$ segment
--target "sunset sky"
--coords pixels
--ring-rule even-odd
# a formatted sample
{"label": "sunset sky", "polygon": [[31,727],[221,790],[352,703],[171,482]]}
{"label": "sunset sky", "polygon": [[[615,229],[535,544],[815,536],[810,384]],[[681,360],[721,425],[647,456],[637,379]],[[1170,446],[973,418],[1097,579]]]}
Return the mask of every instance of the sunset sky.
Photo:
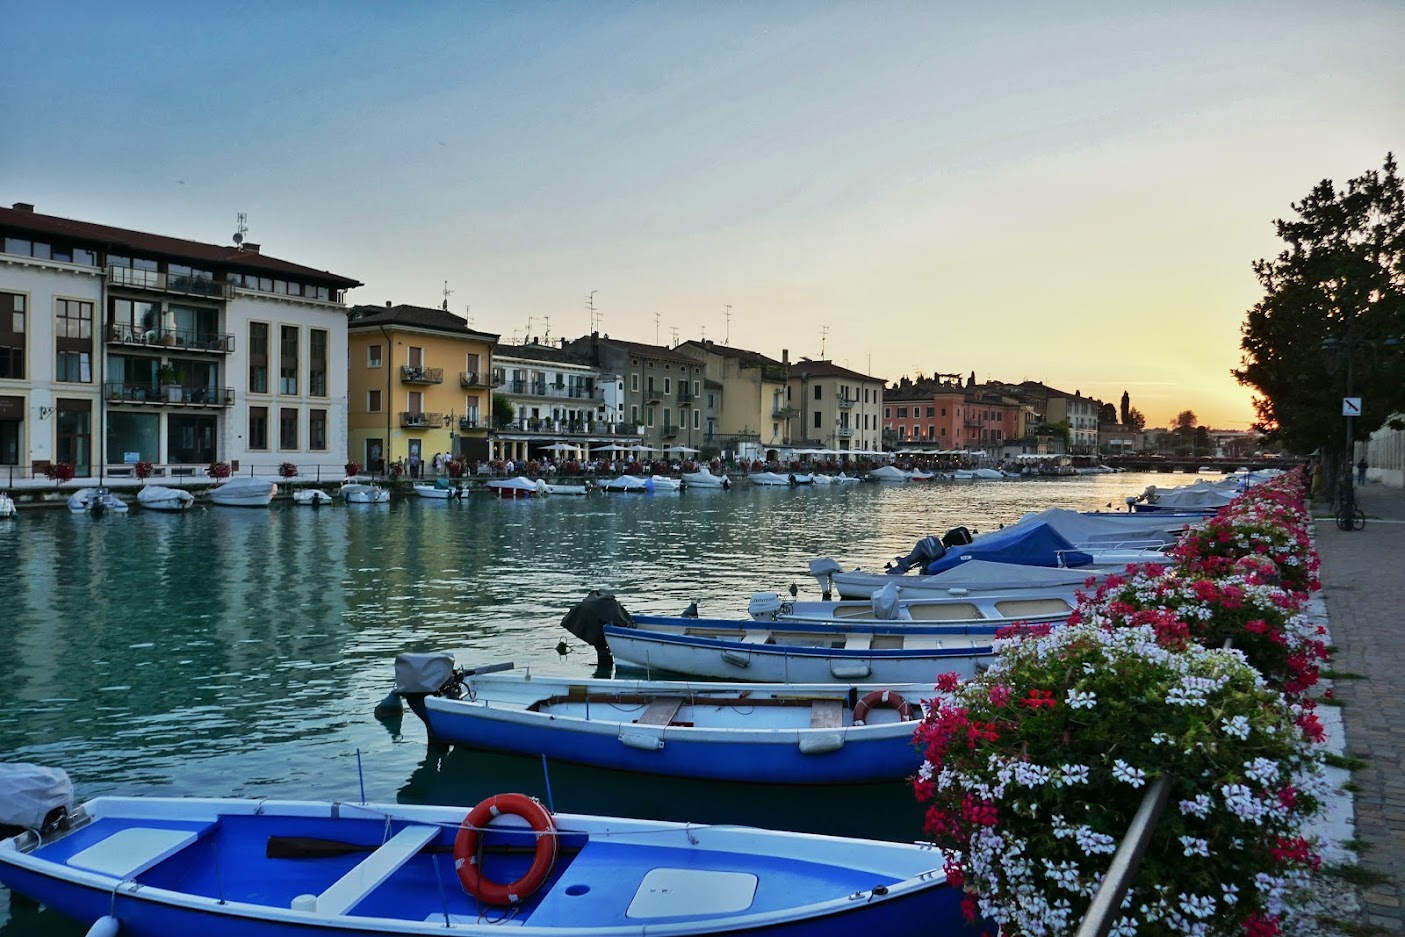
{"label": "sunset sky", "polygon": [[1405,149],[1405,4],[1397,0],[1239,3],[649,2],[586,3],[125,3],[7,4],[1,45],[7,65],[0,203],[34,202],[37,212],[228,244],[239,212],[265,253],[365,281],[351,302],[440,305],[447,280],[450,308],[506,340],[588,333],[587,295],[594,291],[602,333],[660,345],[704,337],[776,356],[824,358],[886,380],[945,371],[1013,381],[1033,379],[1116,403],[1125,388],[1154,427],[1187,407],[1214,428],[1245,428],[1253,418],[1249,392],[1234,383],[1240,322],[1261,293],[1250,264],[1281,249],[1271,224],[1324,177],[1342,183]]}

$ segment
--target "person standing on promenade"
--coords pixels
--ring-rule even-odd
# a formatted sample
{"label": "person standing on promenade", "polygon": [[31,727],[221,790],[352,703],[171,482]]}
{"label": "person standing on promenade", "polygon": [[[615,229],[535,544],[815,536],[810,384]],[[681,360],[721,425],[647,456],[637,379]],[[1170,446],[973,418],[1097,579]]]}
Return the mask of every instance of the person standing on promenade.
{"label": "person standing on promenade", "polygon": [[1366,481],[1366,474],[1368,467],[1367,460],[1363,457],[1357,464],[1357,485],[1364,485]]}

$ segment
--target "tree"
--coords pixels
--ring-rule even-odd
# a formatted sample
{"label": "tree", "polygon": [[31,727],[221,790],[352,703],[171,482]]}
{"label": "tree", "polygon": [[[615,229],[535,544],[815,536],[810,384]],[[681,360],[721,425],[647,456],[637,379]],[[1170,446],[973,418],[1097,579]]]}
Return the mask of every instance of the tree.
{"label": "tree", "polygon": [[1100,408],[1098,420],[1100,425],[1109,425],[1118,423],[1118,414],[1117,409],[1112,403],[1105,403]]}
{"label": "tree", "polygon": [[492,417],[494,425],[499,428],[507,427],[516,419],[516,411],[510,400],[503,395],[492,394]]}
{"label": "tree", "polygon": [[1355,420],[1354,435],[1362,439],[1405,406],[1405,356],[1388,354],[1387,339],[1405,337],[1405,194],[1393,155],[1387,154],[1382,171],[1370,170],[1338,190],[1329,179],[1318,183],[1301,202],[1290,205],[1297,217],[1275,221],[1276,234],[1288,245],[1274,258],[1255,261],[1253,268],[1265,295],[1248,313],[1241,330],[1242,367],[1231,372],[1241,384],[1254,388],[1258,426],[1273,440],[1301,453],[1322,448],[1333,462],[1344,457],[1341,401],[1346,388],[1345,368],[1352,367],[1352,395],[1363,397],[1362,417]]}
{"label": "tree", "polygon": [[[1141,432],[1145,429],[1146,419],[1140,410],[1134,407],[1130,407],[1125,411],[1123,422],[1127,427],[1137,432]],[[1128,400],[1124,392],[1124,403]]]}
{"label": "tree", "polygon": [[1121,423],[1125,426],[1131,426],[1130,412],[1131,414],[1129,394],[1125,389],[1121,398],[1120,405]]}
{"label": "tree", "polygon": [[1198,422],[1197,417],[1194,411],[1187,409],[1177,414],[1173,421],[1172,426],[1173,431],[1181,435],[1188,434],[1194,430]]}

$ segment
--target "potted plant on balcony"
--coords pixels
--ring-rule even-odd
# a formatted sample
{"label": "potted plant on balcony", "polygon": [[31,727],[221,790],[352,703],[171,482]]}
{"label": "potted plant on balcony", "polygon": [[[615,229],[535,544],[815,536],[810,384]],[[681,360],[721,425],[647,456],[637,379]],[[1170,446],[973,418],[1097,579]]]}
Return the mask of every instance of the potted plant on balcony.
{"label": "potted plant on balcony", "polygon": [[164,388],[164,392],[168,400],[172,402],[180,402],[182,398],[182,389],[179,384],[180,376],[179,370],[172,363],[164,363],[157,369],[156,376],[158,384]]}

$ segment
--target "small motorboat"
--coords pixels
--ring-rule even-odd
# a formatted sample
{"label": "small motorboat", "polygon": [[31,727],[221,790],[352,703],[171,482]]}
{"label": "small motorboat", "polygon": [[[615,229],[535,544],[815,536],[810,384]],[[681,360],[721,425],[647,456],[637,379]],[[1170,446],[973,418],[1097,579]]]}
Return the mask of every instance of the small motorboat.
{"label": "small motorboat", "polygon": [[396,659],[396,692],[425,723],[431,738],[486,750],[507,751],[632,772],[748,783],[819,784],[895,781],[914,774],[921,761],[912,745],[913,721],[923,718],[922,699],[933,697],[931,682],[896,687],[660,681],[544,676],[506,664],[456,670],[451,653],[401,654]]}
{"label": "small motorboat", "polygon": [[315,488],[302,488],[292,493],[292,500],[295,505],[317,507],[331,505],[334,500],[331,494],[323,490]]}
{"label": "small motorboat", "polygon": [[735,932],[760,937],[801,934],[955,934],[961,930],[961,892],[944,879],[945,853],[930,844],[894,843],[752,828],[553,813],[527,795],[503,792],[471,807],[368,803],[148,797],[98,797],[69,810],[53,823],[0,840],[0,883],[101,934],[147,937],[198,933],[270,937],[295,933],[318,937],[451,934],[484,937],[518,929],[539,937],[688,937]]}
{"label": "small motorboat", "polygon": [[389,490],[374,484],[354,482],[349,482],[342,485],[339,490],[339,494],[345,503],[371,504],[386,503],[391,500],[391,495]]}
{"label": "small motorboat", "polygon": [[725,475],[715,475],[709,471],[682,472],[681,479],[685,487],[694,488],[730,488],[730,479]]}
{"label": "small motorboat", "polygon": [[638,476],[625,474],[600,482],[601,491],[612,492],[631,492],[635,493],[656,491],[651,478],[647,479]]}
{"label": "small motorboat", "polygon": [[459,485],[451,484],[444,479],[437,479],[432,483],[413,483],[412,488],[419,497],[434,500],[455,500],[463,497],[466,492],[465,488]]}
{"label": "small motorboat", "polygon": [[145,485],[138,491],[138,503],[144,509],[159,511],[176,512],[189,510],[195,503],[194,495],[183,489],[157,485]]}
{"label": "small motorboat", "polygon": [[668,491],[680,491],[683,487],[682,480],[665,476],[651,475],[648,480],[653,486],[653,490],[661,492]]}
{"label": "small motorboat", "polygon": [[790,487],[793,483],[792,476],[773,472],[756,472],[748,476],[749,481],[754,485],[776,487]]}
{"label": "small motorboat", "polygon": [[870,480],[884,482],[888,481],[899,482],[906,482],[911,481],[911,474],[893,465],[885,465],[869,471],[866,475]]}
{"label": "small motorboat", "polygon": [[15,503],[11,497],[6,493],[0,491],[0,520],[15,518],[17,515],[17,508]]}
{"label": "small motorboat", "polygon": [[538,497],[547,493],[544,482],[537,482],[524,477],[518,476],[504,479],[495,479],[487,482],[486,488],[489,493],[502,499],[526,499]]}
{"label": "small motorboat", "polygon": [[67,499],[67,505],[70,512],[77,513],[88,513],[98,516],[109,511],[122,513],[129,511],[129,506],[105,487],[92,487],[78,490]]}
{"label": "small motorboat", "polygon": [[540,482],[545,488],[545,492],[550,495],[569,496],[584,496],[590,494],[594,489],[594,484],[588,480],[582,483],[571,484],[567,483],[558,483]]}
{"label": "small motorboat", "polygon": [[212,503],[217,505],[239,507],[268,507],[277,491],[277,484],[267,479],[241,476],[229,478],[209,490]]}

